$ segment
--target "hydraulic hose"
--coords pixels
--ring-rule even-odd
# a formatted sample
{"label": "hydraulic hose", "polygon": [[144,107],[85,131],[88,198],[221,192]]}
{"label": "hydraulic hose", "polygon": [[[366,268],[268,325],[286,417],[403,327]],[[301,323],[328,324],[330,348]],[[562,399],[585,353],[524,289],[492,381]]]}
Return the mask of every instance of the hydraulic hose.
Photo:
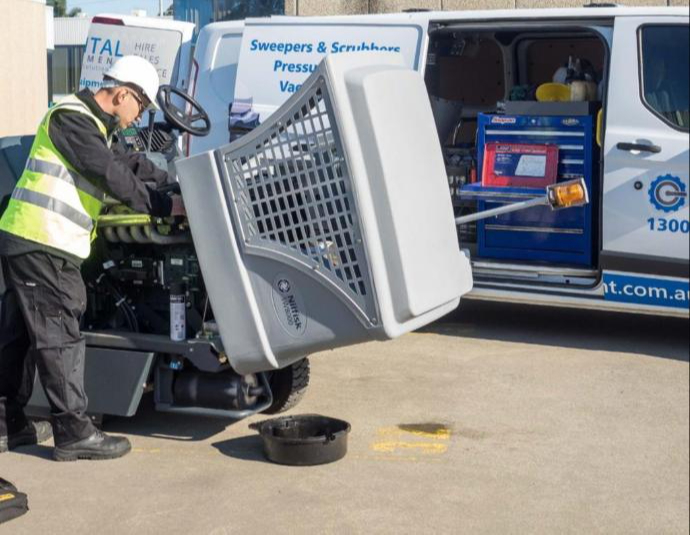
{"label": "hydraulic hose", "polygon": [[117,227],[124,226],[145,225],[149,225],[153,222],[151,216],[144,214],[125,214],[119,215],[107,214],[99,217],[98,221],[98,225],[100,228],[105,227]]}

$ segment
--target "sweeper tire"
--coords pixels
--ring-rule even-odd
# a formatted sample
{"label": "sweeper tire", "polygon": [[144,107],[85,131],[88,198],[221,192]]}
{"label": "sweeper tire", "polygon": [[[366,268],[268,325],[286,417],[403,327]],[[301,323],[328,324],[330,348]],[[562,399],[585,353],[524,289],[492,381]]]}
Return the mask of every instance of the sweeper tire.
{"label": "sweeper tire", "polygon": [[273,401],[270,407],[261,412],[265,414],[277,414],[285,412],[293,408],[301,401],[305,394],[309,383],[310,373],[310,364],[307,357],[285,368],[272,372],[268,378],[273,394]]}

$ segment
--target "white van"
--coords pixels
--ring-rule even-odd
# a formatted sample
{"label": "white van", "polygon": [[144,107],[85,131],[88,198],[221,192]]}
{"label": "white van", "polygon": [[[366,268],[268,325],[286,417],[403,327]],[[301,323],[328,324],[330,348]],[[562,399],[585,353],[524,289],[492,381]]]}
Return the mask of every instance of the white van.
{"label": "white van", "polygon": [[127,55],[136,55],[145,58],[156,67],[162,84],[171,84],[182,89],[187,89],[191,55],[194,24],[166,19],[104,14],[99,14],[93,18],[90,25],[81,69],[80,88],[98,89],[101,85],[103,73],[120,57]]}
{"label": "white van", "polygon": [[[207,25],[200,33],[191,72],[191,94],[204,106],[212,120],[211,136],[187,140],[187,155],[217,148],[262,121],[295,92],[325,55],[374,51],[400,54],[405,64],[424,76],[436,120],[457,216],[544,194],[541,180],[584,177],[592,200],[588,206],[559,212],[536,208],[458,227],[462,247],[470,251],[475,285],[470,298],[670,315],[687,317],[689,304],[688,134],[690,123],[688,99],[688,11],[684,8],[591,7],[574,9],[439,12],[318,18],[277,17]],[[535,159],[536,167],[525,171],[530,181],[496,179],[509,168],[517,174],[510,152],[517,152],[524,163],[536,157],[518,153],[525,150],[555,151],[557,164]],[[535,99],[535,90],[554,91],[547,83],[566,80],[582,94],[572,102],[546,102]]]}
{"label": "white van", "polygon": [[[193,43],[194,24],[167,19],[107,14],[96,15],[90,23],[84,54],[82,60],[79,89],[89,88],[95,92],[102,84],[103,73],[120,57],[127,55],[136,55],[145,58],[156,67],[161,84],[169,84],[187,92],[189,88],[189,77]],[[146,125],[149,118],[143,117],[142,124]],[[162,116],[158,114],[157,119],[162,121]]]}

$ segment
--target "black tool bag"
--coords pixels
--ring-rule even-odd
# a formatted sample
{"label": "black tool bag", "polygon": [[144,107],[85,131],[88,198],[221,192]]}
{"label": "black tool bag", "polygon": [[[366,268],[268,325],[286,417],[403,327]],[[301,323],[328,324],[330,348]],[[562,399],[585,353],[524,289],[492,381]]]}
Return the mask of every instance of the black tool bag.
{"label": "black tool bag", "polygon": [[28,502],[27,495],[17,491],[16,487],[11,483],[1,478],[0,479],[0,524],[18,517],[24,514],[28,511]]}

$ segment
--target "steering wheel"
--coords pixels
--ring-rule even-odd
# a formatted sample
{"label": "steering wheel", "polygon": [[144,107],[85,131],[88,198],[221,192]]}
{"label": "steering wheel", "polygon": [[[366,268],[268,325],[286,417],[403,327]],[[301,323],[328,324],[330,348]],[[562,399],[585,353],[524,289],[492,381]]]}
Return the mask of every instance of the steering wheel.
{"label": "steering wheel", "polygon": [[[210,134],[211,123],[207,113],[197,101],[184,92],[170,85],[166,84],[160,86],[157,96],[157,101],[167,121],[172,125],[178,129],[189,134],[202,137]],[[190,112],[184,111],[174,104],[171,99],[172,94],[179,97],[188,105],[185,108],[191,107]],[[197,126],[193,125],[199,121],[203,121],[203,125]]]}

